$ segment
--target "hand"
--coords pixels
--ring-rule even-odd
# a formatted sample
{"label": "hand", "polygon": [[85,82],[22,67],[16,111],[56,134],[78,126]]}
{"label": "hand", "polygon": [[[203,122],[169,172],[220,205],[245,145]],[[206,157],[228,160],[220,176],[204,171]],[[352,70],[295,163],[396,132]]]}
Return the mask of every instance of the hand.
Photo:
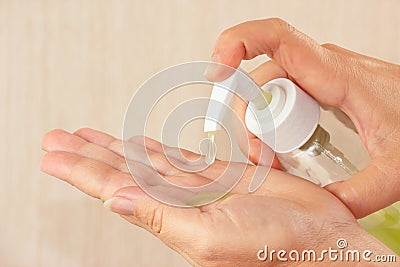
{"label": "hand", "polygon": [[[251,59],[260,54],[266,54],[272,59],[254,70],[251,75],[257,83],[261,85],[275,78],[283,77],[291,79],[321,103],[327,105],[339,108],[347,114],[354,123],[359,134],[370,154],[371,162],[367,167],[356,175],[345,181],[332,184],[326,187],[331,192],[339,198],[353,213],[357,218],[362,217],[400,200],[400,155],[399,151],[400,141],[400,71],[400,66],[388,63],[352,52],[331,44],[321,45],[280,19],[268,19],[264,20],[246,22],[231,28],[223,32],[216,43],[214,52],[212,56],[213,61],[237,68],[243,59]],[[227,74],[216,64],[205,73],[210,81],[223,80]],[[255,159],[259,153],[261,141],[251,134],[249,142],[256,148],[250,150],[250,159]],[[244,116],[245,104],[241,103],[236,106]]]}
{"label": "hand", "polygon": [[[243,178],[228,197],[199,208],[177,208],[162,204],[146,195],[135,183],[127,169],[122,150],[122,142],[109,135],[89,129],[82,129],[73,134],[60,130],[51,131],[44,137],[42,147],[47,153],[43,158],[41,165],[42,170],[71,184],[87,194],[106,202],[106,206],[130,222],[146,229],[182,255],[192,264],[206,266],[245,266],[266,265],[257,259],[257,252],[268,245],[269,249],[299,250],[312,249],[319,251],[330,246],[335,249],[337,238],[346,238],[352,249],[370,249],[375,253],[389,253],[385,247],[359,227],[354,217],[342,203],[330,193],[307,181],[277,170],[272,170],[263,185],[254,194],[248,194],[248,185],[257,166],[247,165]],[[205,171],[196,174],[181,172],[169,163],[161,152],[161,144],[151,139],[146,139],[146,148],[156,171],[170,181],[187,184],[209,182],[227,166],[227,162],[218,161]],[[140,138],[130,140],[133,149],[143,143]],[[197,158],[200,156],[185,150],[184,155],[189,158]],[[288,264],[275,259],[271,264]],[[305,265],[310,266],[306,260]]]}

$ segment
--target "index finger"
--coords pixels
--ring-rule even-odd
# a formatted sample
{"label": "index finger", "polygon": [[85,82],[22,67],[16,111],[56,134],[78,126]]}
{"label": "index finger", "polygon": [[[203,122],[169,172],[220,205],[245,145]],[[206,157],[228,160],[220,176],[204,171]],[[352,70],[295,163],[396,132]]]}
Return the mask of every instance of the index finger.
{"label": "index finger", "polygon": [[337,54],[319,45],[315,40],[300,32],[286,22],[280,19],[274,18],[246,22],[225,30],[219,37],[216,43],[211,61],[221,64],[211,64],[205,74],[208,80],[213,81],[218,81],[226,78],[231,74],[225,65],[236,68],[240,65],[241,61],[251,59],[259,55],[265,54],[271,58],[280,66],[285,70],[289,77],[320,102],[324,103],[328,105],[337,106],[342,103],[346,95],[345,79],[338,79],[337,75],[338,61],[340,59]]}

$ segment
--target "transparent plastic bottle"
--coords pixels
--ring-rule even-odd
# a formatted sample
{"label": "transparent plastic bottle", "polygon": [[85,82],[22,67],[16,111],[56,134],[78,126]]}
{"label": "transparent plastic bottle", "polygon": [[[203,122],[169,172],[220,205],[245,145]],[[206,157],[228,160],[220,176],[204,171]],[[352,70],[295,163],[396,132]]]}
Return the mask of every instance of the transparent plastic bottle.
{"label": "transparent plastic bottle", "polygon": [[285,153],[278,153],[277,156],[281,163],[283,168],[289,173],[305,178],[321,186],[327,185],[333,182],[344,180],[359,172],[368,162],[368,154],[364,153],[365,148],[361,146],[363,144],[352,144],[353,149],[357,147],[361,153],[357,156],[364,158],[360,161],[359,159],[357,166],[352,163],[351,159],[342,152],[343,148],[336,144],[332,144],[330,133],[319,123],[313,134],[307,142],[299,148],[291,152]]}
{"label": "transparent plastic bottle", "polygon": [[[370,160],[368,152],[359,137],[350,119],[342,112],[336,109],[322,109],[317,102],[292,82],[286,79],[275,79],[264,85],[261,89],[269,92],[272,96],[268,112],[259,109],[250,101],[246,114],[246,124],[248,129],[274,150],[283,167],[287,172],[307,179],[321,186],[325,186],[331,183],[347,179],[366,167]],[[400,201],[388,207],[359,220],[359,222],[365,229],[383,242],[395,252],[400,254]],[[274,125],[271,126],[271,113]]]}
{"label": "transparent plastic bottle", "polygon": [[329,109],[322,109],[318,103],[290,80],[281,78],[271,81],[262,87],[262,91],[268,91],[271,95],[268,112],[259,109],[251,102],[246,112],[246,124],[249,130],[271,147],[276,153],[282,165],[287,172],[302,177],[319,185],[324,186],[337,181],[344,180],[355,174],[369,163],[370,159],[367,151],[356,132],[353,124],[346,115],[338,110]]}

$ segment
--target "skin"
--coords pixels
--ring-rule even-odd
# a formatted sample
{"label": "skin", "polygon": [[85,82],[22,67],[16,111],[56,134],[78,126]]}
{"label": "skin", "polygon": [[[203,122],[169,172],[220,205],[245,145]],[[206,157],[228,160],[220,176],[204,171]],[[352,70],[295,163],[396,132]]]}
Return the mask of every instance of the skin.
{"label": "skin", "polygon": [[[257,166],[247,165],[242,179],[229,196],[206,206],[198,208],[178,208],[163,204],[146,195],[135,183],[127,169],[120,140],[101,132],[90,129],[82,129],[72,134],[61,130],[53,130],[45,135],[42,146],[47,153],[43,158],[41,165],[42,170],[49,174],[69,183],[89,195],[105,202],[105,206],[133,224],[145,229],[159,238],[167,245],[179,253],[195,266],[231,266],[240,263],[241,266],[265,266],[265,262],[258,261],[256,253],[266,245],[271,249],[299,250],[314,249],[317,253],[330,247],[337,250],[336,241],[340,238],[346,238],[350,249],[370,249],[376,254],[394,254],[362,229],[346,206],[329,192],[303,179],[273,169],[261,187],[253,194],[248,194],[248,185]],[[162,145],[156,141],[147,138],[145,143],[141,136],[128,141],[136,144],[144,143],[156,171],[170,181],[190,186],[208,183],[226,168],[228,162],[218,161],[201,173],[192,173],[182,172],[172,166],[162,152]],[[279,262],[275,257],[270,266],[287,266],[287,262]],[[184,150],[185,156],[190,159],[199,158],[197,154]],[[311,266],[312,262],[292,262],[293,266]],[[331,266],[342,266],[341,262],[324,261]],[[366,262],[352,263],[348,266],[366,266]]]}
{"label": "skin", "polygon": [[[223,32],[218,39],[212,57],[213,61],[237,68],[243,59],[248,60],[265,53],[272,59],[254,70],[251,75],[256,82],[261,85],[275,78],[289,78],[322,104],[338,108],[347,114],[354,124],[371,157],[371,163],[363,170],[348,180],[330,185],[326,188],[342,201],[352,212],[356,217],[360,218],[400,200],[400,122],[400,94],[398,90],[400,82],[400,66],[355,53],[332,44],[320,45],[312,39],[284,21],[279,19],[268,19],[242,23]],[[220,68],[216,64],[205,74],[210,81],[223,80],[227,76],[226,69]],[[260,140],[249,132],[249,144],[254,147],[249,149],[250,159],[256,159],[260,152]],[[236,110],[244,116],[246,104],[237,100]]]}
{"label": "skin", "polygon": [[[336,249],[336,241],[340,238],[346,238],[350,249],[371,250],[376,254],[394,254],[360,227],[355,219],[397,200],[399,195],[399,174],[396,170],[400,165],[396,149],[400,139],[398,129],[399,115],[398,94],[393,93],[400,73],[399,67],[350,52],[332,45],[321,46],[278,18],[244,23],[227,30],[218,39],[213,56],[214,61],[237,67],[242,59],[249,59],[266,52],[273,59],[256,69],[251,75],[259,85],[278,77],[289,77],[320,102],[341,108],[354,122],[371,155],[372,163],[367,169],[345,182],[334,184],[325,190],[309,182],[273,168],[263,184],[254,194],[249,194],[247,189],[255,168],[267,168],[262,166],[245,165],[245,171],[242,179],[229,196],[206,206],[198,208],[177,208],[160,203],[147,195],[136,185],[127,168],[122,149],[122,142],[107,134],[90,129],[81,129],[74,133],[56,130],[47,133],[43,139],[42,148],[47,152],[43,158],[41,165],[43,171],[71,184],[87,194],[103,201],[106,207],[117,213],[130,222],[149,231],[186,258],[192,264],[198,266],[249,266],[287,266],[288,262],[259,262],[256,253],[266,245],[271,249],[299,250],[310,249],[320,251],[329,247]],[[175,183],[189,185],[201,185],[211,181],[226,168],[228,162],[218,161],[205,171],[198,173],[181,172],[168,162],[158,141],[137,137],[128,141],[136,150],[144,147],[148,151],[154,170],[166,179]],[[256,138],[249,134],[249,158],[262,165],[263,159],[259,160],[257,155],[267,148]],[[223,79],[227,75],[216,69],[209,69],[206,76],[211,80]],[[378,199],[370,200],[366,195],[376,195],[377,191],[386,193]],[[357,263],[349,262],[345,266],[365,266],[374,264],[363,262]],[[292,266],[312,266],[310,262],[291,262]],[[197,158],[200,156],[188,151],[182,151],[187,158]],[[243,113],[245,103],[236,102],[236,110]],[[328,266],[342,266],[342,262],[325,261]],[[274,166],[280,168],[276,160]],[[139,158],[137,164],[143,164]]]}

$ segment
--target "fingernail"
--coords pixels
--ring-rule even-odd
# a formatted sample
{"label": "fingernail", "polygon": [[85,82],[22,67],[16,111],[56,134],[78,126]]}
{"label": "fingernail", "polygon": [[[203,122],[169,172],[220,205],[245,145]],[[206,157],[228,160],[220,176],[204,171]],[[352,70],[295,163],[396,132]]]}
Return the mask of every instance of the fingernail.
{"label": "fingernail", "polygon": [[216,81],[221,74],[222,73],[223,73],[226,68],[224,65],[218,64],[219,62],[220,64],[220,57],[218,54],[214,53],[213,54],[211,58],[212,63],[209,64],[204,73],[204,76],[210,81]]}
{"label": "fingernail", "polygon": [[105,208],[115,213],[117,213],[121,215],[133,215],[134,211],[134,205],[132,201],[128,199],[119,197],[114,197],[104,202],[103,205]]}

